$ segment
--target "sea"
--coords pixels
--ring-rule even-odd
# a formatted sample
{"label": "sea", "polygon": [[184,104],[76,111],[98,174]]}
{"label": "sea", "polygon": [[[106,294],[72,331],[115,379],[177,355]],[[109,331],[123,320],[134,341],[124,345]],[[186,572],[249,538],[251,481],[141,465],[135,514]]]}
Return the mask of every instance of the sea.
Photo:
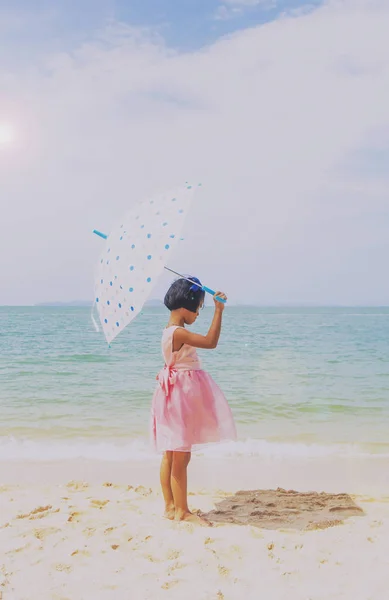
{"label": "sea", "polygon": [[[201,451],[210,456],[316,457],[329,456],[389,457],[389,308],[272,308],[228,307],[225,311],[222,332],[218,349],[199,351],[203,366],[223,389],[232,409],[238,428],[238,441],[211,446]],[[168,319],[167,311],[162,307],[146,308],[108,347],[102,332],[97,332],[92,324],[89,308],[43,307],[0,307],[0,460],[19,460],[42,461],[84,458],[114,461],[155,460],[148,438],[150,402],[156,385],[156,375],[163,365],[160,340]],[[212,319],[212,307],[203,309],[194,331],[205,333]]]}

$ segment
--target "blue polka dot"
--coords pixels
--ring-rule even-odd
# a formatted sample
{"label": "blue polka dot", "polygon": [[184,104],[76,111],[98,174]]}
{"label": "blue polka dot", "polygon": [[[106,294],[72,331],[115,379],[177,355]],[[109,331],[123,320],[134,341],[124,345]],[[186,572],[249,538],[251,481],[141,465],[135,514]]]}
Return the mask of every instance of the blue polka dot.
{"label": "blue polka dot", "polygon": [[149,283],[151,282],[151,277],[148,277],[146,281]]}
{"label": "blue polka dot", "polygon": [[147,258],[149,260],[153,259],[152,258],[152,255],[148,255]]}
{"label": "blue polka dot", "polygon": [[178,211],[180,215],[181,214],[184,212],[183,209],[181,209]]}
{"label": "blue polka dot", "polygon": [[119,322],[116,322],[116,326],[119,327]]}
{"label": "blue polka dot", "polygon": [[160,215],[160,211],[157,211],[156,214],[157,216]]}
{"label": "blue polka dot", "polygon": [[110,253],[111,249],[109,248],[108,247],[107,253]]}
{"label": "blue polka dot", "polygon": [[122,304],[120,302],[118,305],[119,308],[122,308]]}
{"label": "blue polka dot", "polygon": [[192,186],[188,186],[187,189],[192,189]]}
{"label": "blue polka dot", "polygon": [[116,258],[117,262],[120,258],[120,256],[117,256]]}
{"label": "blue polka dot", "polygon": [[135,310],[133,306],[130,307],[130,308],[132,312]]}
{"label": "blue polka dot", "polygon": [[121,242],[123,240],[123,236],[121,236],[120,239]]}
{"label": "blue polka dot", "polygon": [[110,282],[110,286],[112,287],[113,286],[113,282],[111,280]]}
{"label": "blue polka dot", "polygon": [[103,263],[103,259],[101,259],[100,263],[101,261],[101,265]]}
{"label": "blue polka dot", "polygon": [[97,304],[99,302],[99,298],[97,296],[96,301]]}
{"label": "blue polka dot", "polygon": [[134,270],[134,266],[132,264],[129,269],[131,270],[129,271],[133,271]]}
{"label": "blue polka dot", "polygon": [[175,238],[175,235],[173,234],[169,236],[172,240],[173,239]]}
{"label": "blue polka dot", "polygon": [[107,304],[108,305],[110,305],[110,301],[108,299]]}
{"label": "blue polka dot", "polygon": [[109,259],[106,263],[106,265],[109,265],[110,263]]}
{"label": "blue polka dot", "polygon": [[106,319],[103,321],[106,323],[108,323],[108,320]]}
{"label": "blue polka dot", "polygon": [[130,291],[132,293],[134,290],[133,286],[132,288],[131,286],[129,289],[129,293]]}
{"label": "blue polka dot", "polygon": [[166,222],[165,222],[163,223],[163,227],[165,227],[169,224]]}
{"label": "blue polka dot", "polygon": [[165,248],[167,251],[170,247],[170,245],[168,244],[167,245],[166,243]]}
{"label": "blue polka dot", "polygon": [[133,243],[131,247],[133,249],[135,249],[135,245]]}
{"label": "blue polka dot", "polygon": [[148,233],[147,236],[147,237],[149,240],[152,236],[152,234]]}
{"label": "blue polka dot", "polygon": [[142,229],[146,226],[143,225],[145,224],[141,225],[141,229]]}
{"label": "blue polka dot", "polygon": [[176,198],[172,198],[172,202],[175,202],[176,200]]}
{"label": "blue polka dot", "polygon": [[103,279],[101,279],[101,284],[103,284]]}

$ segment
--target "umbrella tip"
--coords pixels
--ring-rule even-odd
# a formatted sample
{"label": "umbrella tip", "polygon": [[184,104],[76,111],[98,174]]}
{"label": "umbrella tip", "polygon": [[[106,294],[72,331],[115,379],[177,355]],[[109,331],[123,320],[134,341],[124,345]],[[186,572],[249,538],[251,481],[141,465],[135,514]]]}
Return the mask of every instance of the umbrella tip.
{"label": "umbrella tip", "polygon": [[104,239],[107,239],[108,237],[107,235],[95,229],[94,228],[93,233],[100,237]]}

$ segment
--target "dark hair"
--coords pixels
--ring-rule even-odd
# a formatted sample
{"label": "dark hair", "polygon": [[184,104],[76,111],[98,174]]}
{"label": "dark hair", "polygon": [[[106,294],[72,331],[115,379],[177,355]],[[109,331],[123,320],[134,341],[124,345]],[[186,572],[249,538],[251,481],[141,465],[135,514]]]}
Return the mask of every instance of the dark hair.
{"label": "dark hair", "polygon": [[194,284],[182,278],[175,281],[171,286],[167,292],[164,299],[164,304],[170,311],[177,310],[181,308],[185,308],[191,312],[196,313],[205,297],[205,293],[200,286],[201,285],[198,279],[193,277],[188,278],[199,283],[199,286],[194,286]]}

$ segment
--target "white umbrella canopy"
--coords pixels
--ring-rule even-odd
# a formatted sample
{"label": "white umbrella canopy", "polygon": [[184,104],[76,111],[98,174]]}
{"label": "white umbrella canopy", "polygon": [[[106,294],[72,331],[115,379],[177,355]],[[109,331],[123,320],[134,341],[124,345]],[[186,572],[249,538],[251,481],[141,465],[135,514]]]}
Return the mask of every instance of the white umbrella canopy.
{"label": "white umbrella canopy", "polygon": [[195,186],[187,185],[151,198],[139,204],[128,212],[117,227],[107,236],[97,269],[95,283],[95,301],[101,325],[107,342],[111,343],[122,330],[139,314],[150,295],[170,256],[180,239],[181,232],[195,192]]}

